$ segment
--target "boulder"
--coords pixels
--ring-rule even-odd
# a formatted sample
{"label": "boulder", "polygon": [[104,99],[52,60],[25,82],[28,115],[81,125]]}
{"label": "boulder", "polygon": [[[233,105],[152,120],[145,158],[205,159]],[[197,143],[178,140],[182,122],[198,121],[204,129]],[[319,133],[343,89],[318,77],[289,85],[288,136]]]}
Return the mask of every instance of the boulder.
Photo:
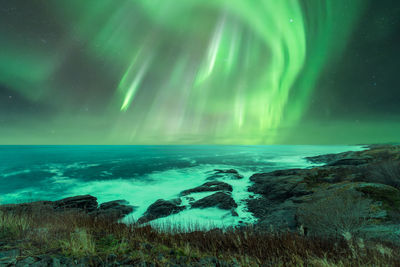
{"label": "boulder", "polygon": [[180,203],[176,201],[172,200],[173,201],[169,200],[159,199],[148,207],[148,208],[144,214],[138,221],[139,223],[143,223],[160,218],[169,216],[169,215],[178,213],[186,208],[185,206],[178,206]]}
{"label": "boulder", "polygon": [[112,218],[117,220],[121,219],[134,211],[134,207],[130,205],[127,201],[123,200],[117,200],[113,201],[107,202],[101,204],[99,208],[96,210],[95,215],[99,217],[103,217]]}
{"label": "boulder", "polygon": [[193,208],[201,208],[216,207],[221,209],[230,210],[237,207],[237,205],[232,196],[226,193],[222,192],[218,192],[203,198],[195,202],[190,206]]}
{"label": "boulder", "polygon": [[91,212],[96,210],[98,205],[97,198],[90,195],[83,195],[79,196],[76,196],[63,199],[56,201],[53,202],[53,206],[55,210],[69,210],[74,209],[83,211],[87,212]]}
{"label": "boulder", "polygon": [[180,193],[180,195],[185,196],[183,195],[188,195],[192,193],[206,192],[221,191],[225,191],[232,192],[232,186],[224,182],[214,181],[210,182],[207,182],[202,185],[191,189],[185,190]]}

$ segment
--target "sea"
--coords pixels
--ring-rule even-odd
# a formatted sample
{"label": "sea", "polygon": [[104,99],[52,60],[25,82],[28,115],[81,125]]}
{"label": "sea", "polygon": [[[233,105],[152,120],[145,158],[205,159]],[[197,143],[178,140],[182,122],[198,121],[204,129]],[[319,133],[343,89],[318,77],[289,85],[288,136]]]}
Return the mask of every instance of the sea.
{"label": "sea", "polygon": [[[188,208],[180,213],[153,221],[153,224],[165,225],[172,222],[178,225],[188,224],[201,225],[205,228],[231,226],[240,223],[251,223],[256,220],[247,209],[245,200],[252,195],[247,189],[251,184],[249,177],[255,173],[268,172],[279,169],[298,168],[310,168],[317,165],[307,161],[305,157],[348,151],[356,151],[365,149],[361,146],[332,146],[286,145],[247,146],[241,145],[215,145],[121,146],[49,146],[0,146],[0,204],[13,203],[20,203],[41,200],[56,200],[72,196],[89,194],[97,197],[99,203],[123,199],[135,208],[132,214],[128,215],[123,221],[127,223],[133,222],[142,216],[148,207],[158,199],[176,199],[181,191],[201,185],[215,173],[215,169],[235,169],[242,175],[243,179],[234,179],[230,176],[217,178],[232,185],[233,189],[232,196],[238,205],[237,212],[239,216],[232,216],[232,212],[216,208],[196,209]],[[190,196],[197,200],[212,193],[198,193]]]}

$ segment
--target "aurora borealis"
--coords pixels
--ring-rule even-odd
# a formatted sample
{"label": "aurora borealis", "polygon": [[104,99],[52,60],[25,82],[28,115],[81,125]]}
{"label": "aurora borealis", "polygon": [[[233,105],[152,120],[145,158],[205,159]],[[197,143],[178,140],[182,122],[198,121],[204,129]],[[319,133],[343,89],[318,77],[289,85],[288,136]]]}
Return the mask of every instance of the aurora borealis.
{"label": "aurora borealis", "polygon": [[396,76],[399,68],[400,5],[397,1],[337,0],[253,0],[78,0],[58,1],[54,0],[12,1],[0,0],[0,144],[198,144],[357,143],[398,141],[397,134],[400,130],[400,84]]}

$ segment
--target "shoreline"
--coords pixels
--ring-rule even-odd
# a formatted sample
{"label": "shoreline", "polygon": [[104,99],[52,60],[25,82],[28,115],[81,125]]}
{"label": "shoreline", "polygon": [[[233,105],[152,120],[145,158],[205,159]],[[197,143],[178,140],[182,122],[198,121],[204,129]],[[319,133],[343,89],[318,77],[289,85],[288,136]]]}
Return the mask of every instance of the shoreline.
{"label": "shoreline", "polygon": [[[309,168],[285,169],[264,173],[254,173],[249,179],[251,183],[248,191],[253,195],[246,200],[247,207],[257,220],[254,224],[243,224],[236,227],[226,228],[226,233],[220,232],[221,238],[233,231],[235,236],[250,230],[263,235],[268,239],[275,235],[280,237],[287,236],[292,239],[300,234],[302,242],[312,242],[316,238],[324,242],[329,239],[344,240],[363,240],[367,246],[375,246],[379,243],[384,244],[394,253],[400,248],[400,231],[398,227],[400,220],[400,191],[395,182],[396,177],[390,177],[390,171],[400,171],[400,145],[371,145],[364,150],[321,155],[307,158],[312,163],[323,164]],[[134,207],[122,200],[112,201],[98,205],[96,198],[88,195],[73,197],[56,201],[42,201],[30,203],[0,205],[1,216],[36,217],[38,213],[49,214],[54,217],[75,217],[90,224],[97,222],[104,222],[118,228],[122,218],[133,211]],[[219,207],[233,214],[236,205],[231,196],[232,189],[228,183],[210,179],[209,182],[181,193],[181,198],[200,192],[208,192],[213,194],[183,204],[202,207]],[[174,214],[180,214],[182,201],[175,199],[156,202],[148,208],[141,222],[148,222]],[[329,223],[341,220],[345,217],[329,217],[327,222],[324,214],[326,210],[339,214],[351,214],[353,222],[357,223],[356,227],[334,226]],[[236,170],[214,170],[219,175],[228,175],[239,180],[243,178]],[[210,239],[218,228],[206,230],[196,227],[191,233],[203,232]],[[19,250],[19,256],[10,257],[9,261],[19,259],[25,260],[24,248],[14,248]],[[146,229],[151,226],[135,224],[131,226],[126,225],[122,228]],[[207,265],[196,265],[204,256],[197,255],[190,266],[209,266]],[[243,266],[223,260],[228,266]],[[0,257],[5,245],[0,243]],[[357,214],[354,206],[365,213]],[[186,234],[174,233],[180,235],[191,235],[188,231]],[[88,264],[92,266],[106,266],[97,264]]]}

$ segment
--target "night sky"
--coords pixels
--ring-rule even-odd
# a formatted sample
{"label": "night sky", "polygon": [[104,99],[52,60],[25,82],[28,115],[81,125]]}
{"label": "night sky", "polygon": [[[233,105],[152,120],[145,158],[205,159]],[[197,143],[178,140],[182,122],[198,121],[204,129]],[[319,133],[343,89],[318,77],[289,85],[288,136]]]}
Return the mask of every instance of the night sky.
{"label": "night sky", "polygon": [[396,142],[400,141],[400,1],[396,0],[253,0],[64,0],[0,0],[0,144],[350,144]]}

